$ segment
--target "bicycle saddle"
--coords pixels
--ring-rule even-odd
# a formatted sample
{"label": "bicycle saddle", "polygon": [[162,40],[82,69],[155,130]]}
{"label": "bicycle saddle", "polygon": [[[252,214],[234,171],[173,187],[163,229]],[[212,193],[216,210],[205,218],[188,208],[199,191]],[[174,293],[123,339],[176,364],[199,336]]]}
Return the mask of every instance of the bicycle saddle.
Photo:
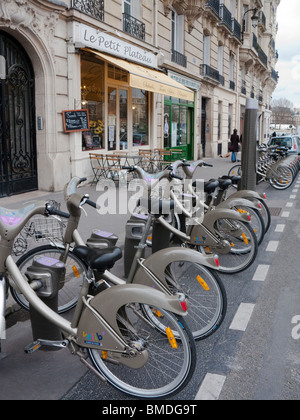
{"label": "bicycle saddle", "polygon": [[225,175],[220,178],[222,179],[230,179],[232,182],[232,184],[238,184],[238,183],[241,179],[243,177],[236,175],[238,176],[231,176]]}
{"label": "bicycle saddle", "polygon": [[233,183],[231,179],[224,179],[220,178],[219,181],[219,188],[223,190],[229,189],[227,188],[233,184],[231,183]]}
{"label": "bicycle saddle", "polygon": [[90,248],[85,246],[79,246],[74,248],[73,252],[77,256],[82,260],[92,269],[100,270],[104,272],[107,269],[112,268],[115,262],[122,258],[122,252],[120,248],[116,247],[111,247],[103,249]]}
{"label": "bicycle saddle", "polygon": [[138,204],[139,205],[147,209],[148,212],[154,215],[159,215],[170,214],[170,211],[174,209],[176,203],[172,200],[165,200],[153,198],[148,199],[146,198],[140,198]]}
{"label": "bicycle saddle", "polygon": [[209,180],[209,181],[204,183],[204,192],[210,194],[215,191],[215,189],[219,187],[219,180],[213,179]]}

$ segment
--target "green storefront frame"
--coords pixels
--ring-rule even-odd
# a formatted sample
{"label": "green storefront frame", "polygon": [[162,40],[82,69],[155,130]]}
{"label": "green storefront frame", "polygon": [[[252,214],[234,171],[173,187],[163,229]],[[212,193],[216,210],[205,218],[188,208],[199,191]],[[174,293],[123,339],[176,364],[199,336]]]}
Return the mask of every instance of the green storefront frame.
{"label": "green storefront frame", "polygon": [[182,150],[183,158],[189,160],[193,160],[194,156],[194,102],[190,102],[173,97],[169,97],[165,96],[164,101],[164,148],[167,150],[172,149],[177,149]]}

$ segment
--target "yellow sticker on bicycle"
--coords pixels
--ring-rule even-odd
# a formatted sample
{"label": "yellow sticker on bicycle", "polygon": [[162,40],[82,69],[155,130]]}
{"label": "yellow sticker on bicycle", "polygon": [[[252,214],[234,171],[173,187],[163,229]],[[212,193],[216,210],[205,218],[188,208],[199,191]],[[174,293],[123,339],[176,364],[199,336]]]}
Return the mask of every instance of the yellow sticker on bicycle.
{"label": "yellow sticker on bicycle", "polygon": [[209,291],[210,289],[206,282],[204,280],[199,274],[197,277],[197,279],[199,283],[204,289],[204,290]]}
{"label": "yellow sticker on bicycle", "polygon": [[178,347],[177,342],[173,333],[170,327],[167,327],[166,330],[166,334],[170,343],[172,347],[172,348],[177,349]]}
{"label": "yellow sticker on bicycle", "polygon": [[242,235],[242,237],[246,245],[248,245],[248,240],[244,232]]}

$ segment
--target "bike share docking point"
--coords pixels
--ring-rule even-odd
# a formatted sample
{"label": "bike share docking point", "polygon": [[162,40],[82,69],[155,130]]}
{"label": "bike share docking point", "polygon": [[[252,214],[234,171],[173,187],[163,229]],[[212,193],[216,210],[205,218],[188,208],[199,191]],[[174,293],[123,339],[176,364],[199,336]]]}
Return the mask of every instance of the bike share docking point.
{"label": "bike share docking point", "polygon": [[[33,263],[27,270],[26,275],[32,288],[33,288],[40,299],[54,312],[58,313],[58,292],[63,287],[65,274],[65,265],[57,259],[41,256],[39,257],[35,257]],[[44,317],[30,304],[30,314],[34,343],[30,344],[25,352],[30,353],[40,347],[39,342],[49,341],[49,346],[44,344],[41,348],[45,350],[58,350],[57,346],[51,344],[51,342],[61,342],[62,338],[60,329]]]}
{"label": "bike share docking point", "polygon": [[243,136],[242,143],[242,178],[239,186],[239,190],[251,190],[256,191],[256,175],[257,153],[256,135],[257,131],[257,123],[258,105],[258,101],[254,99],[247,99],[245,117]]}

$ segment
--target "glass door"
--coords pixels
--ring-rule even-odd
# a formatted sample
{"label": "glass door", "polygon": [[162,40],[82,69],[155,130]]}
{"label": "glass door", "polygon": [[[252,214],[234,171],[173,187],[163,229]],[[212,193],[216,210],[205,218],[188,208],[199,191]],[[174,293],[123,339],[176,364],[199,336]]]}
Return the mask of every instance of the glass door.
{"label": "glass door", "polygon": [[117,144],[116,138],[117,128],[117,88],[113,87],[108,87],[108,151],[112,151],[116,150]]}
{"label": "glass door", "polygon": [[128,90],[126,89],[119,89],[119,126],[120,144],[119,146],[120,150],[124,150],[128,149]]}

